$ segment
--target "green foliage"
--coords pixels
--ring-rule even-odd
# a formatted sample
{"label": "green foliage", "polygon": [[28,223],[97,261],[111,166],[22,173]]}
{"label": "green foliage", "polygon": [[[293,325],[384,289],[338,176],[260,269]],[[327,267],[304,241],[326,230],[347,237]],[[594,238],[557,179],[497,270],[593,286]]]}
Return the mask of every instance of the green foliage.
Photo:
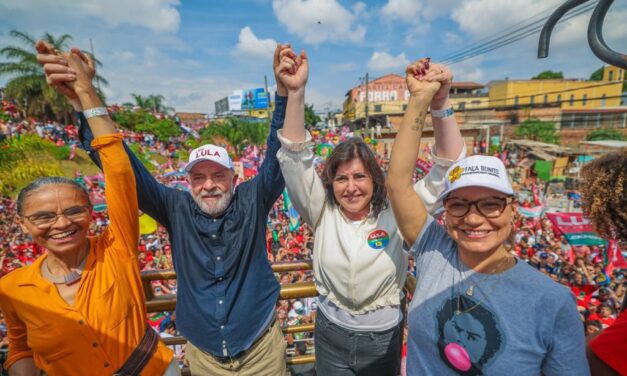
{"label": "green foliage", "polygon": [[131,130],[150,133],[155,135],[159,139],[163,141],[167,140],[171,137],[175,137],[181,135],[181,130],[173,120],[165,119],[157,120],[157,118],[151,114],[143,110],[136,111],[128,110],[123,110],[116,112],[113,116],[114,120],[121,126]]}
{"label": "green foliage", "polygon": [[69,146],[63,145],[65,146],[55,146],[55,148],[50,150],[53,157],[57,160],[67,160],[69,157],[71,153],[71,149]]}
{"label": "green foliage", "polygon": [[201,144],[207,143],[222,144],[225,142],[231,145],[239,152],[243,150],[246,146],[251,144],[258,145],[264,144],[269,131],[269,125],[266,121],[262,123],[244,120],[234,117],[230,117],[221,123],[214,123],[200,131],[201,139]]}
{"label": "green foliage", "polygon": [[591,132],[586,135],[586,141],[612,140],[617,140],[621,141],[626,139],[621,132],[614,129],[598,129]]}
{"label": "green foliage", "polygon": [[559,144],[559,135],[558,135],[554,124],[549,122],[544,122],[537,119],[530,119],[521,123],[515,130],[515,136],[518,138],[526,139],[548,143]]}
{"label": "green foliage", "polygon": [[167,140],[171,137],[175,137],[181,135],[181,129],[177,126],[175,122],[169,119],[156,120],[156,118],[154,122],[149,122],[138,124],[135,129],[135,130],[143,132],[147,132],[155,135],[159,139],[163,141]]}
{"label": "green foliage", "polygon": [[8,122],[10,120],[10,116],[5,113],[4,112],[2,108],[0,106],[0,121]]}
{"label": "green foliage", "polygon": [[140,150],[140,145],[137,143],[130,143],[128,144],[127,144],[129,148],[133,153],[142,163],[146,169],[152,173],[154,173],[156,170],[155,166],[152,164],[150,158]]}
{"label": "green foliage", "polygon": [[[20,46],[7,46],[0,49],[0,54],[6,61],[0,63],[0,78],[8,79],[4,90],[6,97],[17,102],[27,115],[35,118],[56,120],[68,123],[71,118],[72,110],[64,96],[48,85],[42,68],[36,61],[35,38],[25,33],[13,29],[8,34],[17,40],[24,48]],[[41,38],[60,50],[67,50],[68,43],[72,38],[68,33],[57,37],[47,33]],[[95,76],[94,81],[101,84],[106,85],[107,81],[99,75]],[[96,58],[95,63],[100,66],[100,62]],[[99,92],[100,97],[104,95]]]}
{"label": "green foliage", "polygon": [[604,69],[605,68],[601,67],[600,68],[593,72],[590,77],[589,80],[594,81],[602,81],[603,77],[603,73]]}
{"label": "green foliage", "polygon": [[561,72],[556,72],[549,70],[542,72],[536,76],[531,78],[533,79],[531,80],[536,80],[555,79],[563,79],[563,73]]}
{"label": "green foliage", "polygon": [[[166,106],[164,105],[165,97],[160,94],[152,94],[145,97],[141,95],[132,93],[131,95],[135,101],[135,105],[145,110],[147,110],[164,113],[174,112],[174,108]],[[129,103],[125,105],[133,105]]]}
{"label": "green foliage", "polygon": [[142,110],[138,111],[126,110],[121,110],[113,114],[113,120],[117,123],[124,128],[131,130],[135,130],[141,124],[156,122],[156,118],[152,115]]}
{"label": "green foliage", "polygon": [[69,148],[59,148],[53,142],[39,138],[37,135],[30,134],[19,137],[11,138],[4,140],[0,145],[0,191],[4,194],[8,194],[16,189],[23,187],[31,181],[41,176],[63,175],[58,163],[48,162],[45,157],[51,155],[56,159],[66,159],[69,154]]}
{"label": "green foliage", "polygon": [[309,105],[305,105],[305,125],[312,126],[316,125],[321,119],[320,117],[316,115],[314,111],[313,104]]}

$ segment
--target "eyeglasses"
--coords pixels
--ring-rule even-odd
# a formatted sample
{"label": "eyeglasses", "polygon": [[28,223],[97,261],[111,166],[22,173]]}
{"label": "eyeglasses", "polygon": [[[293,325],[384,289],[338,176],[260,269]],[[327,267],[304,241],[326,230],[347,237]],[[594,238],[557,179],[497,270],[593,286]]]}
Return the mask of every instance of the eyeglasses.
{"label": "eyeglasses", "polygon": [[21,215],[38,228],[46,228],[52,226],[58,219],[61,215],[73,222],[79,222],[88,219],[84,216],[90,212],[91,206],[87,205],[75,206],[63,210],[61,214],[58,214],[54,212],[40,212],[30,215]]}
{"label": "eyeglasses", "polygon": [[508,204],[512,202],[513,198],[509,197],[505,198],[501,197],[491,197],[478,200],[470,201],[458,198],[452,198],[444,200],[444,207],[447,213],[454,217],[463,217],[469,212],[471,207],[474,206],[481,215],[487,218],[497,218],[502,214]]}

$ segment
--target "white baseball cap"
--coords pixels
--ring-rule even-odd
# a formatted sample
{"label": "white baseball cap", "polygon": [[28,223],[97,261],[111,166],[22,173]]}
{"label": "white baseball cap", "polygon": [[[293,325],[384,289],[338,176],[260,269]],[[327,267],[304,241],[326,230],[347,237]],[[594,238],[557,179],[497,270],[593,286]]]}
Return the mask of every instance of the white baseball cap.
{"label": "white baseball cap", "polygon": [[217,163],[229,169],[233,169],[233,163],[228,153],[224,148],[211,144],[207,144],[199,147],[195,149],[190,153],[188,163],[185,168],[185,171],[188,172],[192,169],[195,164],[202,161],[212,161]]}
{"label": "white baseball cap", "polygon": [[462,159],[451,166],[446,173],[445,184],[445,190],[439,197],[438,201],[441,201],[450,193],[455,190],[466,187],[483,187],[488,188],[510,195],[515,195],[503,162],[498,158],[490,156],[476,155]]}

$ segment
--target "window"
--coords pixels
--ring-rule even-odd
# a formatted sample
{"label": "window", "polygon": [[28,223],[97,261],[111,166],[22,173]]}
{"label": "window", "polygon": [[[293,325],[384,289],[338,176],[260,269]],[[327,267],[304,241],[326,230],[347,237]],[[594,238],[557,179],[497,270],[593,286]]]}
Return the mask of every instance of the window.
{"label": "window", "polygon": [[575,96],[571,94],[570,96],[569,105],[572,106],[574,105]]}
{"label": "window", "polygon": [[556,101],[561,105],[561,100],[562,102],[561,95],[562,94],[558,94],[557,97]]}
{"label": "window", "polygon": [[458,109],[460,110],[464,110],[465,108],[466,102],[459,102],[458,105]]}
{"label": "window", "polygon": [[530,105],[531,105],[533,106],[535,102],[535,96],[532,95],[530,98]]}
{"label": "window", "polygon": [[587,102],[587,94],[584,94],[582,98],[582,105],[585,106]]}
{"label": "window", "polygon": [[374,112],[381,112],[382,106],[383,105],[377,104],[375,105],[374,106]]}
{"label": "window", "polygon": [[609,72],[609,81],[613,81],[614,72],[611,70]]}
{"label": "window", "polygon": [[517,106],[519,105],[519,96],[515,96],[514,101],[514,105]]}
{"label": "window", "polygon": [[544,104],[547,104],[548,102],[548,95],[545,94],[544,97]]}
{"label": "window", "polygon": [[403,104],[402,107],[402,111],[406,111],[407,109],[407,104]]}
{"label": "window", "polygon": [[601,107],[605,107],[606,105],[606,94],[602,94],[601,101]]}

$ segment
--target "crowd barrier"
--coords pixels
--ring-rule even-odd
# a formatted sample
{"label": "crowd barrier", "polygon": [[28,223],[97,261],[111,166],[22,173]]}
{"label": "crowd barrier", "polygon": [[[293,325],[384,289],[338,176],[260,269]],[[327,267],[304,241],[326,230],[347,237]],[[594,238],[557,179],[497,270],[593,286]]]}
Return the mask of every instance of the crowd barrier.
{"label": "crowd barrier", "polygon": [[[156,312],[173,311],[176,306],[176,295],[171,294],[156,296],[152,293],[151,282],[157,280],[165,280],[176,279],[176,273],[172,270],[149,270],[141,273],[144,290],[146,297],[146,306],[149,313]],[[318,295],[314,282],[301,282],[281,285],[280,296],[280,300],[314,297]],[[311,270],[312,266],[311,262],[293,262],[289,263],[272,264],[272,268],[275,273]],[[315,355],[300,355],[287,357],[287,365],[294,365],[312,363],[315,361]],[[314,323],[309,324],[295,325],[284,327],[283,330],[284,334],[314,331]],[[405,285],[405,291],[414,292],[416,285],[416,279],[412,274],[408,273]],[[167,345],[180,345],[186,343],[186,339],[181,336],[176,336],[163,339]],[[183,368],[183,375],[189,375],[189,371]]]}

